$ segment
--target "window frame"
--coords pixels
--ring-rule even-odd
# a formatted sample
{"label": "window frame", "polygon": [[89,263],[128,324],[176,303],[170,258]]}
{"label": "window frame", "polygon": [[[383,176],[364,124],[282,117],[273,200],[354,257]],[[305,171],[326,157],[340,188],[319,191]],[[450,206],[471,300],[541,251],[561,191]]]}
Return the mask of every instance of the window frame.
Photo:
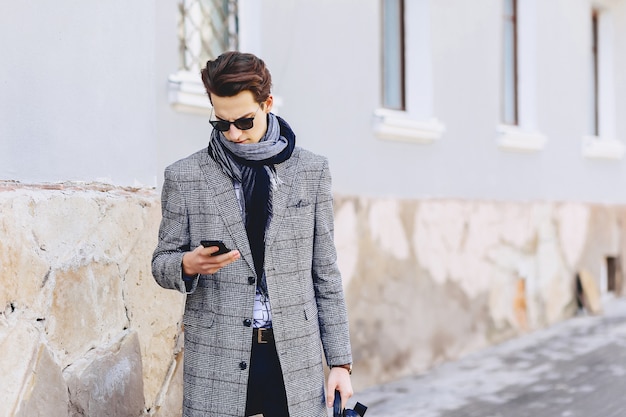
{"label": "window frame", "polygon": [[626,152],[626,146],[623,141],[617,139],[616,106],[614,87],[615,81],[614,55],[615,32],[613,26],[613,14],[610,5],[600,1],[596,1],[590,7],[589,31],[590,41],[589,55],[590,65],[590,78],[589,99],[593,103],[589,115],[590,122],[588,127],[590,134],[584,135],[582,139],[582,154],[584,158],[593,159],[622,160]]}
{"label": "window frame", "polygon": [[[431,21],[430,0],[410,1],[401,1],[401,15],[399,19],[402,23],[401,39],[402,57],[401,64],[402,70],[401,81],[403,97],[402,104],[395,109],[385,107],[384,92],[384,60],[383,56],[385,42],[384,17],[385,1],[381,0],[379,4],[381,29],[380,30],[380,55],[381,59],[380,74],[381,89],[379,107],[373,110],[373,132],[375,137],[382,140],[396,141],[423,144],[430,144],[439,140],[445,131],[445,126],[433,116],[433,66],[431,35]],[[407,21],[411,21],[411,25],[405,25]]]}
{"label": "window frame", "polygon": [[[537,61],[537,6],[538,0],[525,0],[523,1],[514,1],[515,21],[514,31],[515,57],[514,69],[515,73],[515,113],[514,124],[504,123],[504,91],[500,93],[499,119],[499,123],[496,127],[496,143],[499,149],[503,151],[530,153],[543,150],[547,142],[547,136],[538,130],[538,114],[537,69],[539,65]],[[503,18],[501,26],[501,77],[500,88],[504,90],[505,83],[504,77],[505,65],[505,40],[504,9],[505,5],[504,0],[500,4],[502,8],[501,14]]]}
{"label": "window frame", "polygon": [[599,24],[598,20],[599,16],[599,12],[596,8],[592,9],[591,38],[591,88],[591,103],[592,109],[590,117],[591,122],[590,133],[593,136],[599,136],[599,73],[599,59],[598,52],[599,32],[598,34]]}
{"label": "window frame", "polygon": [[[205,88],[198,74],[200,69],[190,65],[186,60],[187,56],[186,52],[187,28],[185,24],[185,2],[190,1],[199,2],[203,0],[178,0],[179,24],[179,70],[168,77],[168,91],[169,101],[173,109],[180,112],[203,115],[209,115],[212,107],[207,97]],[[242,42],[240,19],[243,11],[249,14],[248,10],[254,7],[250,1],[244,0],[226,0],[225,4],[229,9],[226,17],[228,30],[228,50],[240,50]],[[195,54],[199,57],[203,54],[196,50]],[[207,56],[209,60],[217,56]],[[236,34],[232,33],[233,28],[236,29]],[[201,47],[205,40],[200,40]],[[251,34],[250,39],[257,35]]]}
{"label": "window frame", "polygon": [[[512,11],[512,15],[507,15],[505,6],[502,13],[503,21],[502,51],[502,69],[501,120],[503,124],[516,126],[519,125],[519,84],[518,29],[518,4],[517,0],[503,0],[510,3]],[[511,31],[512,37],[510,46],[512,50],[507,50],[507,26]],[[511,97],[507,97],[508,88],[507,81],[513,83],[510,87]],[[507,110],[508,106],[512,106],[512,112],[510,119]],[[508,66],[506,63],[509,54],[512,62]],[[507,75],[507,68],[511,69],[512,73]]]}
{"label": "window frame", "polygon": [[[405,4],[404,0],[382,0],[381,27],[382,31],[381,38],[382,39],[381,48],[382,66],[381,71],[382,75],[381,90],[382,107],[389,110],[393,110],[402,111],[406,110],[406,66],[405,17]],[[398,39],[390,39],[387,24],[391,18],[394,18],[396,24],[398,25],[396,35]],[[395,1],[397,8],[397,16],[388,16],[389,9],[388,5]],[[399,95],[399,98],[392,100],[389,86],[392,82]],[[390,56],[389,49],[397,50],[399,56]],[[397,66],[397,70],[393,75],[388,72],[392,66]],[[397,40],[397,44],[390,48],[390,43]],[[390,62],[391,59],[397,62]],[[398,103],[390,103],[393,101]]]}

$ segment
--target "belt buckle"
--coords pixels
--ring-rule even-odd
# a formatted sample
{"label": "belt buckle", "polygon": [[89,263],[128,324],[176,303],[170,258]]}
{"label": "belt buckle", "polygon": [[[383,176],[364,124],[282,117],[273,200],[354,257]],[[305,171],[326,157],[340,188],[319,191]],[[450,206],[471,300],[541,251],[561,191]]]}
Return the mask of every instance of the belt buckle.
{"label": "belt buckle", "polygon": [[260,344],[267,344],[268,342],[267,340],[263,340],[263,332],[267,329],[262,328],[258,328],[257,331],[257,343]]}

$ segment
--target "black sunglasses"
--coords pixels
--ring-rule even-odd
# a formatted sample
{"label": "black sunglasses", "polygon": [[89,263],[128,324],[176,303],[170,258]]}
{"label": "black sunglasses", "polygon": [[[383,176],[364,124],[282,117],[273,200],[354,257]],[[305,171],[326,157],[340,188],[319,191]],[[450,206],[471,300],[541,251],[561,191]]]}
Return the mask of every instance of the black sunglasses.
{"label": "black sunglasses", "polygon": [[256,114],[261,107],[260,104],[253,117],[247,118],[241,118],[236,120],[232,122],[224,120],[210,120],[210,123],[213,127],[215,129],[222,132],[226,132],[230,129],[230,125],[233,124],[237,129],[244,130],[248,130],[252,128],[254,124],[254,119],[256,116]]}

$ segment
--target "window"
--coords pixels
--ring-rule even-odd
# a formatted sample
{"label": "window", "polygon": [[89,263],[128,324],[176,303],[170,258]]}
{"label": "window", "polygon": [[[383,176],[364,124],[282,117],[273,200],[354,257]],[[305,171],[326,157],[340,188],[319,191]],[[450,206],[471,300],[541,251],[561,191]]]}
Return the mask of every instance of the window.
{"label": "window", "polygon": [[502,123],[510,125],[518,125],[518,67],[517,26],[517,0],[504,0],[503,29],[503,77],[502,100]]}
{"label": "window", "polygon": [[182,69],[197,73],[205,64],[207,60],[215,58],[227,50],[236,50],[238,46],[238,33],[237,0],[182,0],[179,4],[180,16],[179,24],[181,64]]}
{"label": "window", "polygon": [[[374,133],[378,139],[426,144],[439,140],[446,128],[433,115],[433,67],[431,36],[431,19],[430,0],[381,0],[381,60],[381,82],[382,94],[380,108],[374,110]],[[405,21],[412,23],[405,26]]]}
{"label": "window", "polygon": [[401,110],[405,110],[405,80],[404,11],[404,0],[383,0],[383,40],[382,44],[383,72],[383,107],[388,109]]}
{"label": "window", "polygon": [[615,63],[614,59],[615,39],[616,34],[613,27],[614,17],[609,3],[599,2],[596,8],[591,10],[589,20],[589,32],[588,66],[589,70],[588,104],[588,134],[583,137],[582,154],[588,158],[622,159],[626,148],[623,142],[617,139],[617,125],[615,88]]}
{"label": "window", "polygon": [[590,106],[589,113],[589,133],[595,136],[599,136],[598,89],[598,13],[594,10],[592,13],[592,26],[590,63],[590,89],[591,93],[589,102]]}
{"label": "window", "polygon": [[538,131],[538,104],[537,71],[540,66],[537,60],[537,50],[538,4],[539,0],[502,0],[501,4],[502,10],[501,89],[500,98],[501,103],[499,119],[500,123],[497,129],[497,143],[501,150],[520,152],[535,152],[543,149],[547,140],[545,136]]}
{"label": "window", "polygon": [[204,114],[210,113],[210,104],[200,78],[198,74],[207,61],[215,58],[226,50],[239,50],[239,5],[237,0],[180,0],[178,5],[179,15],[178,35],[179,39],[179,71],[169,77],[169,90],[170,102],[176,110]]}

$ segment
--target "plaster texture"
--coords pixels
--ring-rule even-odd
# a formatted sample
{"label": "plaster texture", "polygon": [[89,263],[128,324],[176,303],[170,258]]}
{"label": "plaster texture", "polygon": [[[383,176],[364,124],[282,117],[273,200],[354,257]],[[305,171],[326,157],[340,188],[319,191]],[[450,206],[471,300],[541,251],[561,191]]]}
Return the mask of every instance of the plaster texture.
{"label": "plaster texture", "polygon": [[607,257],[618,259],[613,293],[622,293],[621,260],[624,256],[623,240],[625,213],[624,207],[580,203],[534,202],[523,203],[445,199],[410,200],[336,196],[336,237],[339,265],[344,277],[350,318],[355,366],[354,383],[356,390],[422,372],[441,362],[457,359],[475,351],[534,330],[550,326],[574,315],[576,311],[576,275],[583,269],[590,271],[599,289],[607,279]]}

